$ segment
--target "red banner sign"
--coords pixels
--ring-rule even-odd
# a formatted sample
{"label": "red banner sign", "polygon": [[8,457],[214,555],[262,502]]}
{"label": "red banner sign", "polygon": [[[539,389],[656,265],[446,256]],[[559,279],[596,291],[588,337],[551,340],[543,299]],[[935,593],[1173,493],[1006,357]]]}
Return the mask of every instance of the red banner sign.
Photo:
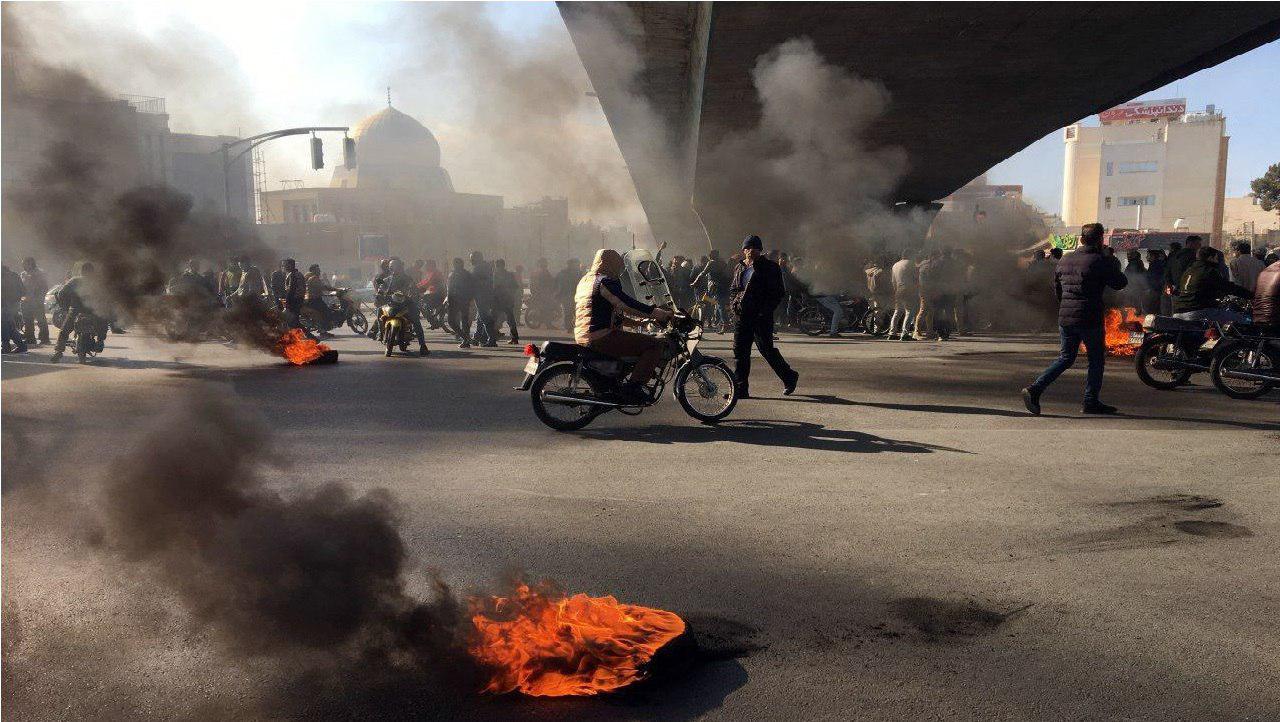
{"label": "red banner sign", "polygon": [[1151,119],[1162,117],[1177,117],[1186,113],[1186,98],[1172,99],[1145,101],[1135,101],[1112,108],[1099,114],[1099,120],[1103,123],[1109,123]]}

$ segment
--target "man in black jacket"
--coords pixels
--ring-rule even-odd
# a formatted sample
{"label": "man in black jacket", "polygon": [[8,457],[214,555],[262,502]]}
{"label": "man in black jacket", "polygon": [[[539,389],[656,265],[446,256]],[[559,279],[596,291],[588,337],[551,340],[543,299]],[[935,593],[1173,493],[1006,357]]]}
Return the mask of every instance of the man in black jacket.
{"label": "man in black jacket", "polygon": [[1088,414],[1114,414],[1117,408],[1101,403],[1099,399],[1105,363],[1105,336],[1103,324],[1103,293],[1106,288],[1121,290],[1127,285],[1127,278],[1121,270],[1118,259],[1106,256],[1101,252],[1103,229],[1102,224],[1092,223],[1082,227],[1080,246],[1060,261],[1055,270],[1055,288],[1059,304],[1059,320],[1061,344],[1059,356],[1032,384],[1022,390],[1023,403],[1032,414],[1040,415],[1040,395],[1062,373],[1073,365],[1081,343],[1085,344],[1088,360],[1088,370],[1082,411]]}
{"label": "man in black jacket", "polygon": [[774,345],[774,311],[786,293],[781,270],[777,264],[762,255],[762,239],[752,234],[743,241],[743,263],[737,266],[729,291],[730,302],[735,313],[734,351],[739,398],[749,398],[749,380],[752,342],[784,384],[784,394],[789,395],[794,392],[799,374],[790,367]]}
{"label": "man in black jacket", "polygon": [[1253,295],[1248,289],[1224,279],[1221,274],[1221,265],[1217,260],[1218,256],[1214,248],[1204,247],[1197,250],[1197,260],[1189,266],[1182,276],[1173,298],[1172,309],[1176,317],[1186,320],[1211,320],[1225,323],[1246,320],[1244,315],[1217,305],[1224,296],[1233,295],[1248,299]]}

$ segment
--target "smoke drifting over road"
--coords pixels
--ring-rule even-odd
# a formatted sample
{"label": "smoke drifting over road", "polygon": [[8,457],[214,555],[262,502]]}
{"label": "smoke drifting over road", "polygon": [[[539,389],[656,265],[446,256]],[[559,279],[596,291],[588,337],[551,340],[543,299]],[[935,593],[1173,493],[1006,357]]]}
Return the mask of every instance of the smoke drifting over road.
{"label": "smoke drifting over road", "polygon": [[420,684],[444,683],[462,690],[474,689],[476,666],[465,653],[466,614],[447,587],[435,579],[433,600],[421,601],[407,593],[405,576],[410,558],[399,534],[393,499],[383,491],[359,495],[342,484],[330,483],[286,497],[270,488],[262,472],[277,457],[269,433],[256,419],[241,412],[209,390],[191,397],[109,467],[102,495],[107,545],[144,569],[163,587],[176,592],[193,619],[214,631],[232,653],[302,660],[307,652],[323,652],[317,663],[369,679],[410,672]]}

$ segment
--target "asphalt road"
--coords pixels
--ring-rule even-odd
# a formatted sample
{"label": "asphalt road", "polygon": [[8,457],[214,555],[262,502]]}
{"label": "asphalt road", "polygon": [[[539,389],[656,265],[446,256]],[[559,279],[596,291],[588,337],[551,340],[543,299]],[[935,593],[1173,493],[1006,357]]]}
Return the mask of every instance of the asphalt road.
{"label": "asphalt road", "polygon": [[[671,398],[634,419],[610,413],[579,433],[557,434],[535,421],[526,395],[512,391],[523,359],[515,348],[460,351],[436,337],[431,358],[385,358],[369,340],[340,336],[341,361],[330,368],[292,368],[264,355],[212,345],[173,346],[133,334],[111,337],[106,355],[90,366],[48,365],[43,351],[3,362],[4,714],[12,719],[354,717],[646,719],[1280,719],[1280,514],[1280,397],[1232,402],[1201,379],[1169,394],[1142,387],[1127,362],[1111,363],[1102,397],[1124,413],[1111,419],[1079,415],[1083,369],[1070,370],[1044,398],[1045,417],[1027,416],[1016,393],[1053,355],[1047,337],[975,339],[942,344],[784,337],[781,348],[802,375],[799,393],[787,399],[762,362],[749,399],[718,427],[695,424]],[[275,433],[282,466],[268,470],[273,485],[286,495],[332,480],[393,493],[420,592],[429,566],[458,588],[484,584],[513,566],[578,591],[674,610],[688,618],[705,645],[735,653],[687,668],[627,699],[497,700],[434,702],[409,686],[361,692],[360,699],[319,698],[272,655],[233,656],[172,595],[105,545],[98,524],[102,476],[162,415],[200,386],[254,409]],[[706,345],[727,355],[723,339]]]}

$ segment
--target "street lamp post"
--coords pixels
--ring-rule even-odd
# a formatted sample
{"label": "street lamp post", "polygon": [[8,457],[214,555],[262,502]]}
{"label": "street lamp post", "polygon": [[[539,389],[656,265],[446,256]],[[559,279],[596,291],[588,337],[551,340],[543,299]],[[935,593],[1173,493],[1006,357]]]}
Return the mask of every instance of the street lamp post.
{"label": "street lamp post", "polygon": [[[312,126],[277,130],[222,144],[220,151],[222,155],[224,174],[224,213],[230,218],[230,165],[263,143],[283,137],[319,132],[338,131],[347,132],[350,127],[322,126]],[[232,149],[242,145],[246,146],[233,156],[231,155]]]}

